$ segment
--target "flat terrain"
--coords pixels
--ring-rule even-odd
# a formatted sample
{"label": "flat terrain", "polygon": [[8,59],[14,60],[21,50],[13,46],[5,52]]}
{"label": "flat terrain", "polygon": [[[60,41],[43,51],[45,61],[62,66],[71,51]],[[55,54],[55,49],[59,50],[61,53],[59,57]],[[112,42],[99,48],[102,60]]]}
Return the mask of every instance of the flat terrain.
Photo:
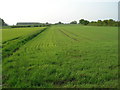
{"label": "flat terrain", "polygon": [[38,31],[41,29],[45,28],[43,26],[42,28],[36,27],[37,28],[32,27],[30,28],[13,28],[3,29],[2,31],[3,39],[2,37],[2,42],[4,42],[10,40],[19,38],[19,37],[27,35]]}
{"label": "flat terrain", "polygon": [[116,88],[118,85],[118,32],[117,27],[107,27],[91,26],[69,25],[55,25],[45,28],[21,28],[20,30],[14,29],[16,30],[3,30],[3,83],[3,87],[15,87],[19,88],[21,87],[28,88],[26,87],[48,88],[57,88],[61,87],[68,88],[94,88],[92,87],[101,88]]}

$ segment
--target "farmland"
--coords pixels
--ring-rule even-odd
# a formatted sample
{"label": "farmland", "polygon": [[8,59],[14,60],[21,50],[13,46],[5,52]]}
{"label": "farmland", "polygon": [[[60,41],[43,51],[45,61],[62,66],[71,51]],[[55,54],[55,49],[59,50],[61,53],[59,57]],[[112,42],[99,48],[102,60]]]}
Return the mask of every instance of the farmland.
{"label": "farmland", "polygon": [[118,32],[117,27],[93,26],[68,25],[54,25],[49,27],[29,28],[25,28],[3,29],[3,83],[3,87],[26,88],[61,88],[61,87],[66,88],[116,88],[118,85]]}
{"label": "farmland", "polygon": [[3,29],[2,34],[4,36],[2,40],[3,42],[13,39],[17,38],[16,39],[22,36],[25,36],[31,33],[32,32],[33,33],[38,31],[43,28],[36,28],[32,27],[34,28],[15,28]]}

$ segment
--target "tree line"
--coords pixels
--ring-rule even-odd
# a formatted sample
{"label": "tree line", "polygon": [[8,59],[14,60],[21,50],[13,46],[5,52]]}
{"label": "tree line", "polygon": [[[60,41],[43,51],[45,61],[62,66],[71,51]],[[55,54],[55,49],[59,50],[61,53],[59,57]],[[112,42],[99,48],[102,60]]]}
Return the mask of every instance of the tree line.
{"label": "tree line", "polygon": [[[93,21],[89,21],[84,19],[80,19],[78,23],[76,22],[78,21],[73,21],[69,23],[66,24],[76,24],[85,25],[96,26],[119,26],[120,25],[120,22],[118,21],[112,20],[114,19],[103,20]],[[27,26],[26,24],[24,25],[15,25],[9,26],[13,28],[27,27],[39,27],[50,26],[51,24],[47,22],[46,23],[36,24],[33,23],[32,25],[29,25],[29,22]],[[0,25],[4,26],[8,26],[10,25],[6,24],[4,20],[0,18]],[[60,24],[64,24],[66,23],[63,23],[59,21],[60,22],[53,24],[56,25]],[[118,24],[119,24],[119,25],[118,25]]]}
{"label": "tree line", "polygon": [[[87,20],[81,19],[80,21],[79,19],[79,23],[77,23],[77,21],[73,21],[67,24],[78,24],[85,25],[96,26],[118,26],[118,24],[119,22],[112,19],[106,20],[104,20],[92,21],[91,22]],[[55,23],[58,24],[65,24],[61,22],[57,22],[59,23]]]}
{"label": "tree line", "polygon": [[87,20],[81,19],[81,21],[80,19],[78,24],[77,22],[77,21],[73,21],[69,23],[72,24],[77,24],[85,25],[98,26],[118,26],[118,24],[119,22],[112,19],[106,20],[104,20],[92,21],[91,22]]}

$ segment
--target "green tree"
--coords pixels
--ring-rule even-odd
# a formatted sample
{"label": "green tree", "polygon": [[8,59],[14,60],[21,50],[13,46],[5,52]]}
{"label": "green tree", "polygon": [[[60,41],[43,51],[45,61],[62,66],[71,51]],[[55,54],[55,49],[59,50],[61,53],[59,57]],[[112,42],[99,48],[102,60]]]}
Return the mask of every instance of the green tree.
{"label": "green tree", "polygon": [[79,24],[81,24],[85,25],[89,24],[89,21],[87,20],[81,19],[80,21],[79,19]]}
{"label": "green tree", "polygon": [[108,19],[110,20],[105,20],[101,21],[103,20],[98,20],[97,22],[93,21],[89,23],[89,25],[98,26],[118,26],[118,21],[112,20],[114,19]]}
{"label": "green tree", "polygon": [[115,25],[115,21],[113,19],[109,19],[108,22],[108,23],[110,26],[114,26]]}
{"label": "green tree", "polygon": [[97,25],[102,26],[103,24],[102,20],[98,20],[97,23]]}
{"label": "green tree", "polygon": [[79,20],[79,24],[84,24],[84,19],[80,19],[82,20]]}
{"label": "green tree", "polygon": [[50,23],[46,22],[46,26],[47,25]]}
{"label": "green tree", "polygon": [[63,23],[59,21],[58,24],[63,24]]}
{"label": "green tree", "polygon": [[103,26],[104,24],[105,26],[108,25],[108,20],[103,20],[103,24],[104,22]]}
{"label": "green tree", "polygon": [[77,24],[77,21],[73,21],[71,22],[69,23],[71,24]]}

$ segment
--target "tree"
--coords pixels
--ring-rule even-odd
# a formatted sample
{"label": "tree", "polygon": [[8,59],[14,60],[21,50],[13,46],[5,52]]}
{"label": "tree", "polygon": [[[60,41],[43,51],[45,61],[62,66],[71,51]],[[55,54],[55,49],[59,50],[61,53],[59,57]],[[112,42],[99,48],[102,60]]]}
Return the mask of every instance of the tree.
{"label": "tree", "polygon": [[47,25],[50,23],[46,22],[46,26]]}
{"label": "tree", "polygon": [[58,23],[55,23],[55,25],[62,24],[63,24],[63,23],[59,21]]}
{"label": "tree", "polygon": [[85,20],[84,22],[84,26],[85,25],[89,24],[89,21]]}
{"label": "tree", "polygon": [[115,22],[113,19],[109,19],[108,22],[109,25],[112,26],[116,23]]}
{"label": "tree", "polygon": [[89,21],[87,20],[81,19],[80,21],[79,19],[79,24],[81,24],[85,25],[89,24]]}
{"label": "tree", "polygon": [[62,22],[58,22],[58,24],[62,24]]}
{"label": "tree", "polygon": [[108,25],[108,20],[103,20],[103,22],[105,26]]}
{"label": "tree", "polygon": [[102,26],[100,25],[104,25],[103,24],[102,20],[98,20],[97,23],[97,25]]}
{"label": "tree", "polygon": [[71,22],[69,23],[71,24],[77,24],[77,21],[73,21]]}
{"label": "tree", "polygon": [[94,21],[90,22],[90,24],[89,25],[97,26],[95,25],[100,26],[118,26],[118,21],[112,20],[114,19],[111,19],[107,20],[102,20],[104,21],[100,20],[96,21],[98,22]]}
{"label": "tree", "polygon": [[84,24],[84,19],[80,19],[82,20],[79,20],[79,24]]}

